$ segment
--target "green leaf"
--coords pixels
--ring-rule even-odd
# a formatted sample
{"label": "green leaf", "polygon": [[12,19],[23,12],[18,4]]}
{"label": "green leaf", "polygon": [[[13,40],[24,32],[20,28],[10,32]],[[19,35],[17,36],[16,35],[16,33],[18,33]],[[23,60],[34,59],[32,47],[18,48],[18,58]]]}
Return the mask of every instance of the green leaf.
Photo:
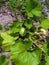
{"label": "green leaf", "polygon": [[13,32],[11,33],[16,33],[20,31],[20,27],[13,27],[15,26],[11,27],[10,30]]}
{"label": "green leaf", "polygon": [[32,22],[28,20],[26,20],[25,19],[24,24],[26,27],[26,28],[30,29],[32,26]]}
{"label": "green leaf", "polygon": [[6,57],[4,55],[0,55],[0,65],[8,65],[8,61]]}
{"label": "green leaf", "polygon": [[13,26],[17,27],[21,26],[22,23],[20,21],[16,20],[14,21],[13,22]]}
{"label": "green leaf", "polygon": [[4,45],[8,44],[6,45],[12,44],[10,45],[14,44],[14,42],[15,38],[9,35],[5,32],[4,32],[0,34],[2,35],[0,36],[4,39],[3,40],[2,44],[6,44]]}
{"label": "green leaf", "polygon": [[41,25],[40,23],[41,27],[45,28],[49,27],[49,19],[45,18],[44,17],[41,21]]}
{"label": "green leaf", "polygon": [[[20,47],[18,48],[19,49],[20,48],[20,50],[24,50],[27,49],[28,50],[32,46],[32,42],[28,40],[28,41],[18,40],[16,41],[16,44],[12,47],[12,52],[14,50],[14,51],[18,49],[16,49],[17,47]],[[15,48],[14,47],[15,47]],[[22,49],[21,49],[22,48]],[[15,49],[15,50],[14,49]]]}
{"label": "green leaf", "polygon": [[33,0],[26,0],[26,10],[30,12],[33,8],[35,8],[36,5],[37,7],[37,3]]}
{"label": "green leaf", "polygon": [[32,11],[31,11],[33,15],[40,16],[42,12],[41,9],[42,8],[38,5],[37,4],[36,8],[32,9]]}
{"label": "green leaf", "polygon": [[43,43],[43,47],[42,47],[47,54],[48,48],[47,47],[48,43],[46,42],[47,43]]}
{"label": "green leaf", "polygon": [[49,56],[47,55],[45,55],[45,59],[46,63],[45,65],[49,65]]}
{"label": "green leaf", "polygon": [[6,51],[9,51],[12,45],[15,44],[15,38],[11,36],[5,32],[4,32],[2,33],[1,34],[2,39],[3,37],[2,45],[2,49]]}
{"label": "green leaf", "polygon": [[16,20],[17,21],[13,21],[13,24],[10,28],[10,30],[14,33],[19,32],[20,31],[20,27],[22,23]]}
{"label": "green leaf", "polygon": [[[30,43],[26,42],[23,43],[21,40],[21,42],[19,41],[15,44],[17,45],[14,45],[11,49],[11,59],[13,63],[14,61],[15,65],[38,65],[40,61],[41,50],[40,52],[40,50],[36,50],[32,52],[29,52],[28,50],[30,47]],[[28,44],[29,44],[29,45],[28,46]]]}
{"label": "green leaf", "polygon": [[26,0],[26,11],[28,16],[33,17],[33,15],[38,16],[40,16],[42,12],[42,9],[40,3],[36,1],[32,0]]}

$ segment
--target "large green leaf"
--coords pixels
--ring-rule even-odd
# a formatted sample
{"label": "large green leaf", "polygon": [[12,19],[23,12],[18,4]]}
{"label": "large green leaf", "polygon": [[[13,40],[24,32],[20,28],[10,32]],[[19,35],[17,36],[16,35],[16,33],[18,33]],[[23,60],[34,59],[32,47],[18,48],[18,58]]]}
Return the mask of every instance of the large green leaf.
{"label": "large green leaf", "polygon": [[49,19],[45,18],[42,18],[41,22],[40,26],[41,24],[41,27],[45,28],[49,27]]}
{"label": "large green leaf", "polygon": [[38,65],[40,61],[41,50],[40,52],[40,50],[36,50],[32,52],[28,51],[31,46],[31,43],[27,42],[29,43],[21,42],[23,41],[19,41],[15,44],[17,45],[14,45],[11,49],[11,59],[15,64],[16,65]]}
{"label": "large green leaf", "polygon": [[26,0],[26,11],[28,15],[28,16],[33,17],[33,15],[38,16],[40,16],[42,12],[42,9],[40,3],[34,0]]}
{"label": "large green leaf", "polygon": [[0,55],[0,65],[8,65],[8,61],[6,57],[4,55]]}

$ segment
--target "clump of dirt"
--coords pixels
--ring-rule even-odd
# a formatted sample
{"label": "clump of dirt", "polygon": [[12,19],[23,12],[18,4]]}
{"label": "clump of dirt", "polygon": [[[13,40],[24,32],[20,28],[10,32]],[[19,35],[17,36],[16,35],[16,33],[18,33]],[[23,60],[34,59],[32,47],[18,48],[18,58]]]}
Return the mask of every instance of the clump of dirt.
{"label": "clump of dirt", "polygon": [[[12,22],[13,21],[17,19],[15,18],[15,13],[9,10],[6,6],[2,6],[2,7],[0,7],[0,23],[2,26],[4,31],[6,26],[7,25],[7,28]],[[8,24],[8,25],[7,25]]]}

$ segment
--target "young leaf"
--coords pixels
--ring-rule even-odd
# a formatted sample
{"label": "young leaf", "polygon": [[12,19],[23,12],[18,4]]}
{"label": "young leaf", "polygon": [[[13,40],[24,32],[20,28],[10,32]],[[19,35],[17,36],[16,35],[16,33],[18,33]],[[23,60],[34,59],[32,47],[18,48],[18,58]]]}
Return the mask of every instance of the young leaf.
{"label": "young leaf", "polygon": [[26,35],[26,31],[24,27],[21,27],[19,33],[22,37]]}

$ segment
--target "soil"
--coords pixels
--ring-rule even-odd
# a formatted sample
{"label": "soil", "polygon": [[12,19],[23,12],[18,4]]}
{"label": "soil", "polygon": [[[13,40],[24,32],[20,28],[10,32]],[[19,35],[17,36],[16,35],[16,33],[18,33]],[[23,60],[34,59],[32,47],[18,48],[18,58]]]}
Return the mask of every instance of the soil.
{"label": "soil", "polygon": [[[6,27],[4,26],[8,24],[9,26],[12,22],[13,21],[17,18],[14,17],[14,13],[10,11],[7,7],[3,6],[1,7],[0,8],[0,24],[1,24],[3,28],[3,32],[5,29],[4,27]],[[13,16],[12,17],[12,15],[13,15]]]}

